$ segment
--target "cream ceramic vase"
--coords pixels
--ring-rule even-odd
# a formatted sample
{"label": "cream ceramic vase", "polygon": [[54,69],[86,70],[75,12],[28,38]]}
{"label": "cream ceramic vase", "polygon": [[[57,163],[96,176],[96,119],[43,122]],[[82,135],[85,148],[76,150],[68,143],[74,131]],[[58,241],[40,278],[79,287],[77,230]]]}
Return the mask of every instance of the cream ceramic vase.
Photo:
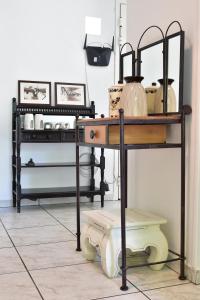
{"label": "cream ceramic vase", "polygon": [[108,89],[109,95],[109,116],[112,117],[118,117],[119,115],[119,110],[121,106],[120,104],[120,100],[124,85],[125,84],[118,84],[114,85]]}
{"label": "cream ceramic vase", "polygon": [[[174,90],[172,86],[172,83],[175,81],[172,79],[168,79],[168,90],[167,95],[168,93],[167,100],[167,112],[175,112],[177,111],[176,96]],[[155,97],[155,104],[154,109],[155,113],[163,113],[163,79],[158,80],[158,81],[160,84],[160,86],[157,91]]]}
{"label": "cream ceramic vase", "polygon": [[126,84],[123,89],[123,91],[121,97],[121,104],[120,102],[121,108],[125,109],[124,110],[124,115],[127,116],[146,116],[147,114],[147,103],[146,94],[141,82],[144,78],[139,76],[132,77],[134,76],[127,76],[129,77],[125,77]]}

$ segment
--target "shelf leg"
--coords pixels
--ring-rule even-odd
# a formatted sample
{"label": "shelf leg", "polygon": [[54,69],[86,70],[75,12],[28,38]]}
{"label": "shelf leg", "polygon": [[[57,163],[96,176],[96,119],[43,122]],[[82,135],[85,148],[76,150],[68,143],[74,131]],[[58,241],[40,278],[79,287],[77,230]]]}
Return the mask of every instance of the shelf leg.
{"label": "shelf leg", "polygon": [[[90,190],[93,191],[95,190],[95,186],[94,171],[95,158],[94,151],[94,147],[92,147],[91,150],[90,160],[91,166],[91,173],[90,186]],[[94,196],[93,193],[90,197],[91,202],[94,202]]]}
{"label": "shelf leg", "polygon": [[127,196],[128,192],[127,193],[128,189],[128,152],[126,148],[125,153],[125,165],[124,163],[125,171],[125,186],[126,184],[125,189],[125,208],[129,207],[128,206],[128,194]]}
{"label": "shelf leg", "polygon": [[17,200],[16,198],[17,202],[17,213],[20,213],[21,211],[21,185],[19,185],[21,184],[17,185]]}
{"label": "shelf leg", "polygon": [[13,203],[13,207],[16,207],[16,142],[15,144],[16,138],[16,131],[14,133],[14,130],[16,130],[16,113],[15,114],[14,109],[13,107],[12,118],[12,189]]}
{"label": "shelf leg", "polygon": [[101,206],[103,209],[104,205],[105,189],[104,177],[105,163],[104,148],[101,148],[100,164],[101,178],[100,184],[101,196]]}
{"label": "shelf leg", "polygon": [[125,151],[126,153],[124,142],[124,113],[123,109],[119,109],[120,115],[120,176],[121,190],[120,188],[121,196],[121,241],[122,261],[122,268],[121,266],[122,272],[122,285],[120,289],[124,291],[128,290],[126,274],[127,270],[126,265],[126,210],[125,212],[126,206],[126,201],[127,185],[125,173],[126,171],[125,162],[126,164],[125,158],[126,156]]}
{"label": "shelf leg", "polygon": [[[16,206],[16,202],[17,202],[16,198],[16,194],[14,192],[12,193],[13,201],[13,205],[14,209]],[[15,186],[14,188],[15,184],[15,181],[14,183],[13,181],[12,186],[13,191],[15,190],[16,192]]]}
{"label": "shelf leg", "polygon": [[[16,167],[12,166],[12,191],[13,203],[13,207],[16,207],[16,191],[17,193],[16,184]],[[16,164],[16,158],[12,157],[12,163],[13,165],[15,160],[15,166]]]}
{"label": "shelf leg", "polygon": [[180,280],[184,280],[186,279],[185,272],[185,114],[183,110],[182,114],[181,133],[181,141],[182,145],[181,150],[181,224],[180,233],[181,237],[180,244],[181,255],[180,268],[180,274],[179,278]]}
{"label": "shelf leg", "polygon": [[[79,138],[79,128],[77,124],[76,125],[76,204],[77,222],[77,234],[76,232],[77,238],[77,246],[76,251],[81,251],[80,236],[81,235],[80,228],[80,168],[79,151],[79,144],[78,146]],[[76,118],[76,122],[78,119],[78,115]]]}
{"label": "shelf leg", "polygon": [[16,192],[17,208],[17,212],[20,213],[21,209],[21,159],[20,155],[21,149],[21,129],[20,114],[17,114],[16,119],[16,154],[17,152],[16,157]]}

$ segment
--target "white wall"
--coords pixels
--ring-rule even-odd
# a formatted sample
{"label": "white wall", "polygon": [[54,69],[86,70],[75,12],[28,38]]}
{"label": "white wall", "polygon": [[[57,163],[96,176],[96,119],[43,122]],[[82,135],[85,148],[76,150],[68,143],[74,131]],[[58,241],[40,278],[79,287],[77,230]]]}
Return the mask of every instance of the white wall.
{"label": "white wall", "polygon": [[[144,30],[151,25],[158,25],[165,31],[170,22],[176,20],[180,21],[186,33],[185,50],[184,103],[192,104],[193,114],[187,117],[186,166],[187,164],[186,197],[187,224],[186,228],[187,236],[186,246],[187,250],[187,264],[196,269],[200,269],[200,255],[198,256],[197,241],[200,249],[200,242],[197,222],[199,218],[197,214],[199,207],[198,203],[199,199],[197,185],[199,170],[198,158],[199,142],[199,108],[198,101],[199,90],[197,82],[199,79],[198,68],[198,41],[199,37],[198,12],[198,1],[174,0],[165,1],[163,0],[152,0],[150,3],[144,0],[139,1],[133,0],[128,0],[128,41],[132,43],[136,47],[139,39]],[[168,219],[168,224],[163,228],[168,238],[170,248],[179,252],[179,240],[180,222],[179,218],[180,210],[180,150],[170,149],[163,150],[137,151],[131,155],[132,165],[132,169],[129,169],[129,201],[131,205],[148,209],[153,212],[158,213],[164,216]],[[156,39],[160,39],[160,33],[154,29],[146,35],[141,46]],[[180,30],[175,27],[172,31]]]}
{"label": "white wall", "polygon": [[[102,34],[100,37],[88,36],[88,43],[95,41],[110,43],[115,30],[115,0],[83,0],[45,0],[41,1],[37,0],[0,0],[0,35],[1,39],[0,56],[0,64],[1,68],[0,75],[1,99],[0,122],[0,201],[11,199],[11,98],[17,96],[17,80],[28,80],[72,82],[82,83],[86,82],[85,63],[85,53],[83,46],[85,35],[85,16],[102,17]],[[87,66],[90,100],[94,100],[96,104],[96,112],[101,113],[107,113],[108,109],[107,94],[107,88],[113,84],[114,78],[114,56],[112,53],[111,62],[109,67],[93,67]],[[30,144],[21,146],[24,152],[23,159],[26,160],[31,157],[42,161],[42,159],[57,161],[74,159],[74,145],[32,145]],[[30,172],[24,171],[23,184],[27,186],[60,185],[72,184],[71,176],[67,176],[67,169],[57,170],[53,169],[52,173],[42,170],[38,171],[30,177]],[[52,86],[53,104],[54,102],[54,94]]]}

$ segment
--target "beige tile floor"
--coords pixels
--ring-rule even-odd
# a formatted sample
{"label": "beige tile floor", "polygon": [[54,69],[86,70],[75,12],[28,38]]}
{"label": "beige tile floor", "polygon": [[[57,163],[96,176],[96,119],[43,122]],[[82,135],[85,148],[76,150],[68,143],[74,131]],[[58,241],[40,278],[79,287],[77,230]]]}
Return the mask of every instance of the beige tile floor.
{"label": "beige tile floor", "polygon": [[[125,293],[120,290],[121,280],[120,276],[114,279],[108,279],[101,270],[101,267],[98,256],[95,263],[89,262],[83,258],[81,253],[75,251],[76,245],[76,240],[75,236],[76,228],[75,223],[76,217],[75,206],[71,204],[32,206],[22,207],[22,214],[17,214],[14,208],[0,208],[0,300],[30,300],[34,299],[53,300],[90,300],[99,299],[122,300],[143,300],[147,299],[158,300],[196,300],[200,299],[200,286],[194,285],[188,281],[179,281],[177,272],[166,266],[162,271],[153,271],[147,267],[128,270],[128,282],[129,290]],[[91,204],[81,204],[81,210],[100,209],[100,203]],[[145,260],[145,256],[141,257],[129,255],[128,262]],[[117,207],[120,202],[106,201],[105,208]]]}

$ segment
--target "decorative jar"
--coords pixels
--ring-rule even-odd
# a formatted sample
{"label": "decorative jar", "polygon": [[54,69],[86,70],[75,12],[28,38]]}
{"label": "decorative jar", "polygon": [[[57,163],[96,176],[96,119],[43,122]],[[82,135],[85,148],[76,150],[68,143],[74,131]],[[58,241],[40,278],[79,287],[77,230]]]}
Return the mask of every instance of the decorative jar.
{"label": "decorative jar", "polygon": [[147,114],[147,103],[146,94],[144,88],[141,83],[143,79],[143,77],[139,76],[127,76],[129,77],[125,77],[126,84],[123,89],[123,91],[121,97],[121,104],[120,102],[121,108],[125,109],[124,110],[124,115],[127,116],[146,116]]}
{"label": "decorative jar", "polygon": [[108,89],[109,95],[109,115],[111,118],[114,117],[118,117],[119,115],[119,109],[121,108],[120,104],[120,100],[124,85],[119,83],[115,85],[114,85]]}
{"label": "decorative jar", "polygon": [[153,82],[151,86],[145,88],[146,95],[147,99],[147,108],[148,114],[152,114],[156,111],[154,111],[155,107],[155,100],[156,93],[158,89],[158,88],[156,84],[156,82]]}
{"label": "decorative jar", "polygon": [[[172,83],[175,81],[172,79],[168,79],[168,83],[167,100],[167,112],[176,112],[177,110],[176,97],[175,92],[172,86]],[[154,109],[155,113],[163,113],[163,79],[159,79],[158,82],[160,83],[160,87],[158,89],[156,93],[155,100],[155,105]]]}

